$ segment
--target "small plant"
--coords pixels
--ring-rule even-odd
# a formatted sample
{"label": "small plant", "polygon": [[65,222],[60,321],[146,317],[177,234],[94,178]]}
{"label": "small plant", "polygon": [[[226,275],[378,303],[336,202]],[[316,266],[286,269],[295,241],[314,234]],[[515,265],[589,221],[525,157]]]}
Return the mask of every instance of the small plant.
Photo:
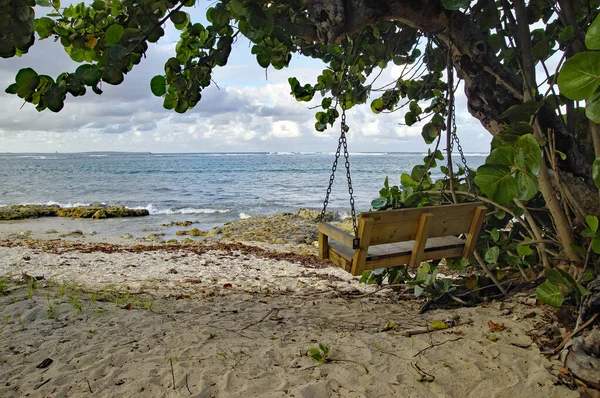
{"label": "small plant", "polygon": [[154,302],[150,299],[148,299],[145,303],[145,309],[149,311],[152,311],[153,303]]}
{"label": "small plant", "polygon": [[48,318],[52,319],[56,318],[56,306],[52,304],[50,298],[48,294],[46,294],[46,299],[48,303],[48,305],[47,314]]}
{"label": "small plant", "polygon": [[414,293],[417,297],[424,295],[430,299],[435,299],[439,298],[445,294],[450,292],[454,289],[451,278],[439,278],[437,277],[439,270],[430,264],[426,262],[419,267],[415,279],[411,281],[407,281],[407,284],[414,286]]}
{"label": "small plant", "polygon": [[319,344],[319,348],[311,348],[308,352],[308,356],[314,360],[315,361],[321,363],[325,363],[330,362],[330,359],[328,358],[330,350],[328,346],[326,344],[320,343]]}
{"label": "small plant", "polygon": [[5,278],[0,278],[0,296],[6,295],[8,290],[8,284]]}
{"label": "small plant", "polygon": [[83,307],[77,296],[74,295],[70,297],[70,301],[74,308],[73,315],[74,313],[74,315],[83,313]]}
{"label": "small plant", "polygon": [[34,293],[36,288],[36,282],[35,278],[29,278],[28,281],[28,287],[27,294],[29,299],[32,299]]}
{"label": "small plant", "polygon": [[3,319],[3,323],[6,325],[8,325],[10,323],[11,317],[10,315],[6,314],[5,314]]}
{"label": "small plant", "polygon": [[17,322],[18,322],[21,329],[19,330],[22,331],[26,330],[26,327],[24,321],[19,317],[18,319],[17,317]]}

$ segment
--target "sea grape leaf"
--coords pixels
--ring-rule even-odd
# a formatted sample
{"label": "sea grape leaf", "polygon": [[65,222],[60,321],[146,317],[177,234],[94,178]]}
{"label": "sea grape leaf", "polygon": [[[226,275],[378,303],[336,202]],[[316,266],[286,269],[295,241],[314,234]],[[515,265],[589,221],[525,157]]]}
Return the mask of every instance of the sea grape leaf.
{"label": "sea grape leaf", "polygon": [[548,282],[554,285],[558,286],[562,285],[566,287],[570,286],[569,285],[567,281],[563,277],[559,270],[552,268],[547,268],[544,270],[544,274],[547,279]]}
{"label": "sea grape leaf", "polygon": [[585,39],[585,43],[587,47],[591,50],[600,50],[600,15],[598,15],[588,29]]}
{"label": "sea grape leaf", "polygon": [[587,98],[586,103],[586,108],[585,113],[588,118],[596,123],[600,123],[600,89],[597,89],[591,96]]}
{"label": "sea grape leaf", "polygon": [[500,254],[500,250],[498,246],[493,246],[485,252],[485,259],[487,263],[492,264],[497,263],[498,258]]}
{"label": "sea grape leaf", "polygon": [[477,168],[477,173],[475,178],[475,182],[485,194],[493,200],[501,204],[509,204],[519,193],[519,185],[516,179],[512,177],[511,169],[507,166],[494,164],[490,165],[486,164]]}
{"label": "sea grape leaf", "polygon": [[536,287],[536,294],[539,300],[546,304],[556,307],[560,307],[564,301],[565,298],[561,291],[559,287],[549,282],[545,282]]}
{"label": "sea grape leaf", "polygon": [[600,157],[599,157],[594,160],[592,167],[592,175],[595,182],[595,184],[600,190]]}
{"label": "sea grape leaf", "polygon": [[166,92],[166,81],[165,77],[161,75],[157,75],[152,78],[150,84],[151,90],[154,95],[159,97],[165,94]]}
{"label": "sea grape leaf", "polygon": [[114,44],[118,43],[123,36],[124,32],[124,28],[120,25],[116,24],[113,24],[106,30],[105,35],[106,42],[110,45],[114,45]]}
{"label": "sea grape leaf", "polygon": [[585,218],[586,222],[591,230],[595,233],[596,231],[597,233],[599,223],[597,217],[592,215],[587,215]]}
{"label": "sea grape leaf", "polygon": [[582,52],[568,59],[564,64],[559,73],[558,79],[558,83],[561,93],[567,97],[574,100],[582,100],[591,96],[600,85],[600,52]]}

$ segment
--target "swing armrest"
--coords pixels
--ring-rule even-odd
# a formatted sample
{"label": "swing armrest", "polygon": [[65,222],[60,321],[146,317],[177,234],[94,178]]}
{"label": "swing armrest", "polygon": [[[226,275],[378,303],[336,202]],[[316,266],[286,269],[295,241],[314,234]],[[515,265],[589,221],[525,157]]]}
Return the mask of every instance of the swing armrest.
{"label": "swing armrest", "polygon": [[324,223],[320,222],[318,225],[319,234],[320,233],[350,248],[353,248],[353,244],[354,236],[350,234],[346,231],[337,227]]}

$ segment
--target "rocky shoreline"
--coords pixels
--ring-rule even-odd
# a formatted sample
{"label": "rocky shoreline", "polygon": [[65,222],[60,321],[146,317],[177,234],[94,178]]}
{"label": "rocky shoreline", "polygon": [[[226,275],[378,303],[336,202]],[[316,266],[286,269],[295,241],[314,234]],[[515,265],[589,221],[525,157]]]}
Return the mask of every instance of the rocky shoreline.
{"label": "rocky shoreline", "polygon": [[98,203],[94,203],[88,206],[63,207],[56,205],[22,205],[0,206],[0,220],[20,220],[32,218],[50,217],[87,218],[96,219],[102,219],[120,217],[133,217],[148,216],[149,212],[145,209],[133,209],[122,206],[109,206]]}

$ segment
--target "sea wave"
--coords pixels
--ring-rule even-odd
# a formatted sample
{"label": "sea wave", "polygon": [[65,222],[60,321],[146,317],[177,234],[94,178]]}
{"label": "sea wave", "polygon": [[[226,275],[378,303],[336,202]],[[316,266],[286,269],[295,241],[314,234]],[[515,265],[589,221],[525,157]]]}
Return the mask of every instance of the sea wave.
{"label": "sea wave", "polygon": [[220,209],[200,208],[190,207],[171,209],[173,208],[159,208],[151,204],[146,205],[148,206],[138,206],[133,209],[146,209],[151,215],[160,214],[166,215],[179,214],[213,214],[218,213],[223,214],[231,211],[228,209]]}
{"label": "sea wave", "polygon": [[247,219],[253,216],[247,214],[243,212],[240,212],[239,215],[240,219]]}
{"label": "sea wave", "polygon": [[[42,202],[32,202],[22,203],[22,205],[28,206],[26,205],[48,206],[58,206],[62,208],[68,208],[84,206],[89,206],[90,204],[91,203],[74,202],[76,203],[69,202],[65,203],[51,200],[52,201]],[[102,203],[103,205],[106,203]]]}

